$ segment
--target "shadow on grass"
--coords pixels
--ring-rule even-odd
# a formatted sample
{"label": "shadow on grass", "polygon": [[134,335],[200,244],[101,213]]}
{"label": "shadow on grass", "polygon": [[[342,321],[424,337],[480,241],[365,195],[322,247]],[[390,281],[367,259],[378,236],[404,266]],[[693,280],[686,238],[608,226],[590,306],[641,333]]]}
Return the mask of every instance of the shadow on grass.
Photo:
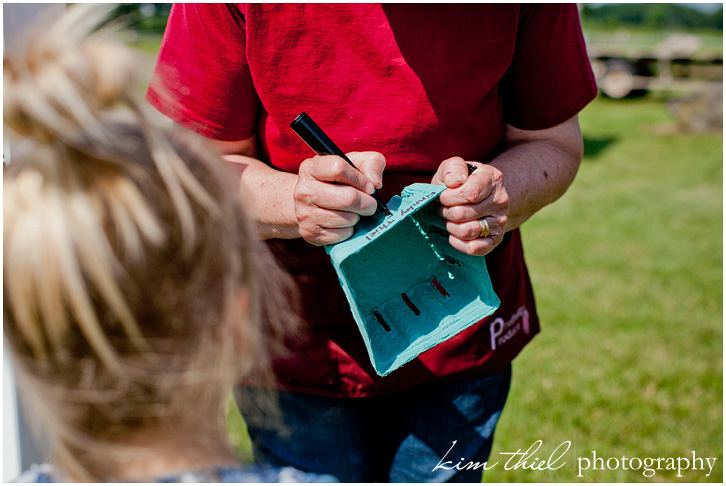
{"label": "shadow on grass", "polygon": [[584,158],[587,160],[591,160],[596,158],[612,144],[618,141],[618,137],[613,136],[597,138],[585,136],[583,137],[584,147]]}

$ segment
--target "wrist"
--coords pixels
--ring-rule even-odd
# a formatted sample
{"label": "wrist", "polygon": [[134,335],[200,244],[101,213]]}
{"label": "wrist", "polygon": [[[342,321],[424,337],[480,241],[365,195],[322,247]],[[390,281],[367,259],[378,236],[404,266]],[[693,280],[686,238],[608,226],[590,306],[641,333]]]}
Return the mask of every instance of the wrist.
{"label": "wrist", "polygon": [[251,218],[255,225],[258,237],[262,239],[271,239],[276,238],[285,239],[300,238],[293,196],[294,190],[299,175],[274,169],[260,160],[237,155],[227,155],[224,159],[238,166],[240,196],[247,215]]}

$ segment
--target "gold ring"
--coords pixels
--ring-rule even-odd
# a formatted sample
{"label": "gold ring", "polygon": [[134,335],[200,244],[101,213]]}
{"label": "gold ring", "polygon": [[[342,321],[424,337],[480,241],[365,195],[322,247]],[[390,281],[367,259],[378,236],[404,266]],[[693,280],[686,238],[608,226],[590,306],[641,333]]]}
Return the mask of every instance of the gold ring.
{"label": "gold ring", "polygon": [[478,220],[479,222],[480,227],[479,238],[484,238],[490,235],[490,229],[487,221],[486,218],[482,218]]}

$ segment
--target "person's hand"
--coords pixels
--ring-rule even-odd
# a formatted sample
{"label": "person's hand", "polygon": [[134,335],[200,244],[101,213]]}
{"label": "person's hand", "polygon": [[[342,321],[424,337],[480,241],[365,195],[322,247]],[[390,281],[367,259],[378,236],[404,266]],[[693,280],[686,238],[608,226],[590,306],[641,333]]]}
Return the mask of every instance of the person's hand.
{"label": "person's hand", "polygon": [[[501,171],[492,166],[476,162],[467,162],[458,156],[443,161],[432,180],[432,184],[445,184],[448,188],[442,192],[439,199],[442,205],[441,214],[447,221],[446,228],[450,234],[449,241],[452,247],[466,254],[484,256],[493,250],[503,239],[508,218],[509,204],[509,196],[503,185],[503,177]],[[476,167],[473,172],[469,174],[469,166]]]}
{"label": "person's hand", "polygon": [[318,246],[340,242],[350,237],[353,233],[353,227],[359,220],[361,216],[369,216],[375,213],[377,205],[375,199],[369,195],[382,187],[382,174],[385,167],[385,159],[382,154],[375,152],[353,152],[346,154],[359,170],[354,169],[342,158],[335,156],[316,156],[303,162],[299,168],[298,177],[293,194],[300,235],[311,244]]}

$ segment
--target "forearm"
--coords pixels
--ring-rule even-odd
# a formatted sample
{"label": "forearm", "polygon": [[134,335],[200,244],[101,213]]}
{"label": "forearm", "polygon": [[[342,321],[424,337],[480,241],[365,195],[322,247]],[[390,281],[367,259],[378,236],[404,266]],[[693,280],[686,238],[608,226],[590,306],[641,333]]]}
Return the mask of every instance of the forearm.
{"label": "forearm", "polygon": [[247,156],[234,154],[222,157],[237,168],[240,175],[240,192],[242,197],[248,204],[249,214],[255,221],[259,237],[263,239],[279,238],[284,239],[299,238],[300,234],[297,221],[293,196],[295,184],[297,183],[297,175],[277,170],[272,168],[260,160]]}
{"label": "forearm", "polygon": [[504,185],[509,196],[509,212],[505,232],[517,228],[543,207],[555,201],[563,195],[574,179],[580,161],[567,152],[547,142],[533,141],[510,147],[490,163],[502,172]]}
{"label": "forearm", "polygon": [[351,166],[339,156],[318,156],[302,161],[297,174],[276,170],[257,158],[256,137],[237,141],[213,141],[227,162],[238,170],[240,194],[256,224],[258,234],[261,239],[284,239],[303,238],[308,242],[317,246],[335,243],[351,236],[355,225],[361,216],[373,215],[376,208],[376,200],[369,195],[382,186],[382,173],[385,167],[385,159],[381,154],[373,152],[352,152],[347,154],[355,166]]}
{"label": "forearm", "polygon": [[509,213],[505,230],[510,231],[518,227],[540,209],[561,197],[574,180],[583,154],[582,140],[577,119],[573,119],[559,126],[555,136],[548,138],[540,138],[535,133],[509,128],[505,137],[506,149],[490,163],[503,173],[503,184],[509,196]]}

